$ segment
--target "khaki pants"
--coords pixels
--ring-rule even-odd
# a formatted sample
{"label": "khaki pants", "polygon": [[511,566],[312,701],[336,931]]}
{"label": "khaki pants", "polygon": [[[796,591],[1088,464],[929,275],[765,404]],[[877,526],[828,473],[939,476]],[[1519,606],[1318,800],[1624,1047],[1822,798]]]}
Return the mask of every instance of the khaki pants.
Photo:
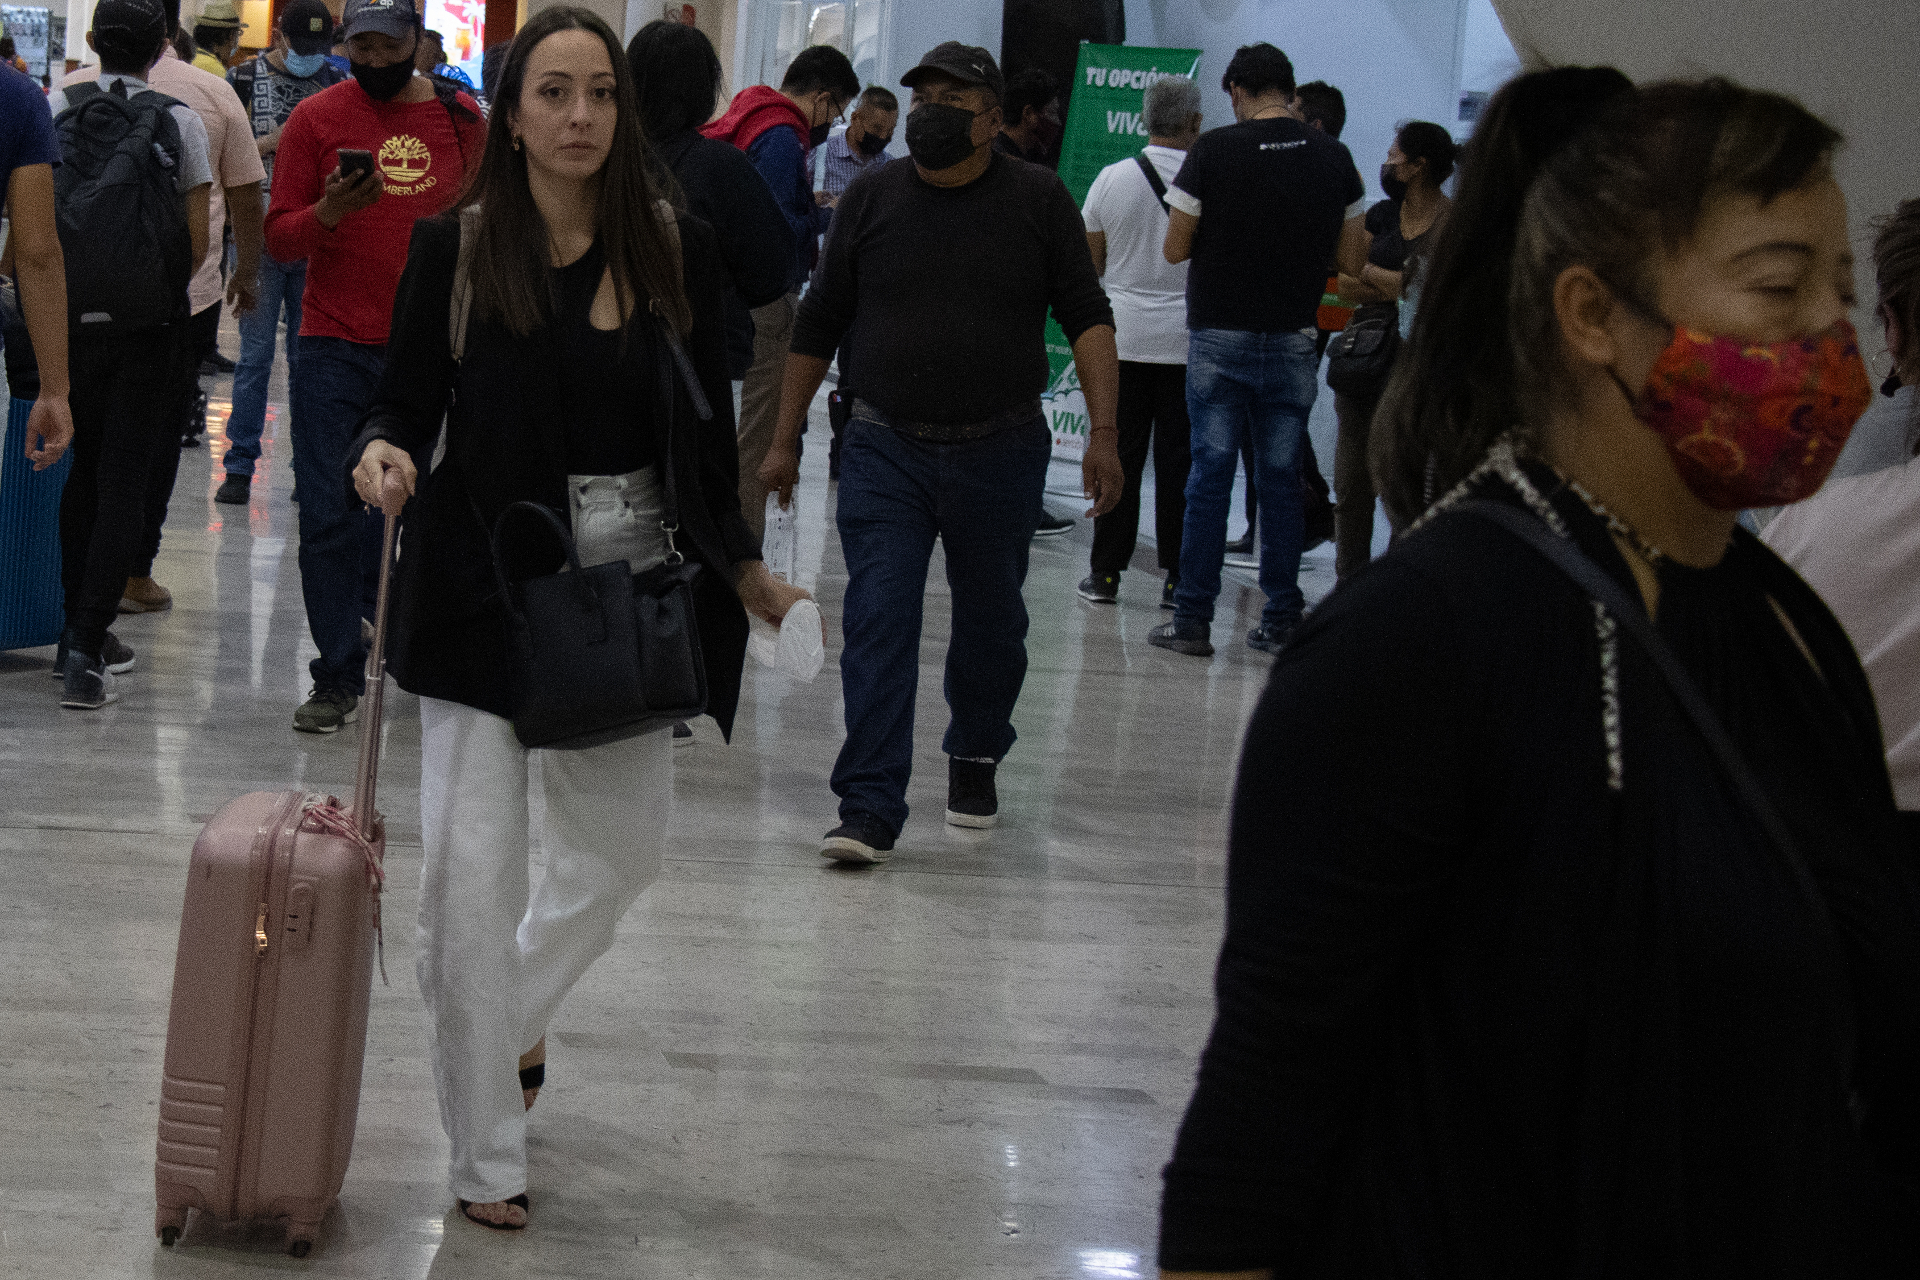
{"label": "khaki pants", "polygon": [[791,293],[751,312],[754,325],[753,359],[742,386],[737,432],[740,477],[739,492],[742,513],[757,538],[762,537],[767,489],[760,483],[757,473],[773,442],[784,374],[799,298],[798,293]]}

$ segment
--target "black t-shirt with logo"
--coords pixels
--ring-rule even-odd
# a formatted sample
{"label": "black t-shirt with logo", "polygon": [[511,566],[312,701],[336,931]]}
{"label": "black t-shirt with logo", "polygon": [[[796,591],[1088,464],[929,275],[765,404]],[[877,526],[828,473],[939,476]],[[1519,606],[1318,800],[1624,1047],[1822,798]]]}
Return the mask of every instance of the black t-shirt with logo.
{"label": "black t-shirt with logo", "polygon": [[1169,204],[1199,218],[1188,277],[1188,328],[1280,332],[1312,328],[1344,221],[1363,212],[1364,184],[1345,145],[1288,116],[1237,123],[1200,135],[1168,192]]}

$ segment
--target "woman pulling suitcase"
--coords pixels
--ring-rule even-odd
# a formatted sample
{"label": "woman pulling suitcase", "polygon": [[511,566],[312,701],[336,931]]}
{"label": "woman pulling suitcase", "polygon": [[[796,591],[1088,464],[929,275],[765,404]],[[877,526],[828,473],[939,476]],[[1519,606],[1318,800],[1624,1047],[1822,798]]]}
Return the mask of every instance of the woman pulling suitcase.
{"label": "woman pulling suitcase", "polygon": [[[416,973],[432,1019],[432,1052],[442,1118],[452,1146],[451,1189],[470,1220],[508,1231],[527,1224],[525,1113],[543,1075],[545,1029],[568,990],[612,942],[619,918],[660,869],[672,798],[671,745],[665,729],[543,755],[545,875],[529,899],[528,754],[518,714],[506,614],[523,597],[498,591],[490,536],[510,504],[532,500],[568,517],[583,568],[624,560],[634,574],[684,559],[700,566],[691,591],[712,716],[730,733],[751,612],[776,624],[807,593],[772,579],[741,513],[721,302],[725,278],[711,230],[693,219],[669,223],[656,201],[628,67],[614,33],[587,9],[545,9],[518,34],[506,57],[482,166],[468,210],[417,224],[397,300],[385,382],[350,457],[359,496],[376,501],[384,473],[398,470],[412,492],[396,583],[390,668],[400,686],[421,696],[423,869]],[[498,524],[504,557],[516,578],[560,568],[558,540],[525,515]],[[445,413],[446,455],[430,475],[415,470],[432,452]],[[691,358],[677,375],[661,343]]]}

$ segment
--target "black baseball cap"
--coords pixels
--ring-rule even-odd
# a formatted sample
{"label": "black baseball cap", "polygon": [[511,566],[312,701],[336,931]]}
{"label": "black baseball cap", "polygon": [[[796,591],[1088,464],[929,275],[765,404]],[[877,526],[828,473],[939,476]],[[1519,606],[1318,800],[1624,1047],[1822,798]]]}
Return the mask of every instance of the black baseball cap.
{"label": "black baseball cap", "polygon": [[927,52],[916,66],[907,72],[899,81],[902,86],[912,89],[930,72],[942,73],[966,84],[985,86],[998,98],[1004,98],[1005,86],[1002,74],[994,58],[985,48],[947,41]]}
{"label": "black baseball cap", "polygon": [[301,56],[311,56],[327,52],[332,46],[333,19],[322,0],[291,0],[280,16],[280,28],[294,53]]}
{"label": "black baseball cap", "polygon": [[344,41],[364,32],[377,32],[401,41],[422,27],[419,12],[412,0],[347,0],[342,17],[340,39]]}
{"label": "black baseball cap", "polygon": [[96,35],[109,32],[123,33],[139,41],[159,41],[166,37],[168,25],[167,16],[159,0],[101,0],[94,11],[91,29]]}

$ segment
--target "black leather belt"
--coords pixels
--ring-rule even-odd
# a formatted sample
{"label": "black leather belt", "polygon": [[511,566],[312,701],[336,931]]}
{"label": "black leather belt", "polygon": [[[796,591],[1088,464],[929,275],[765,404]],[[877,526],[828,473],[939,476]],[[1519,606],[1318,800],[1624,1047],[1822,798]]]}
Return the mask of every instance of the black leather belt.
{"label": "black leather belt", "polygon": [[935,423],[907,420],[890,415],[856,395],[851,416],[885,426],[913,439],[934,443],[955,443],[984,438],[1018,426],[1042,416],[1041,400],[1036,397],[1006,409],[982,421],[966,423]]}

